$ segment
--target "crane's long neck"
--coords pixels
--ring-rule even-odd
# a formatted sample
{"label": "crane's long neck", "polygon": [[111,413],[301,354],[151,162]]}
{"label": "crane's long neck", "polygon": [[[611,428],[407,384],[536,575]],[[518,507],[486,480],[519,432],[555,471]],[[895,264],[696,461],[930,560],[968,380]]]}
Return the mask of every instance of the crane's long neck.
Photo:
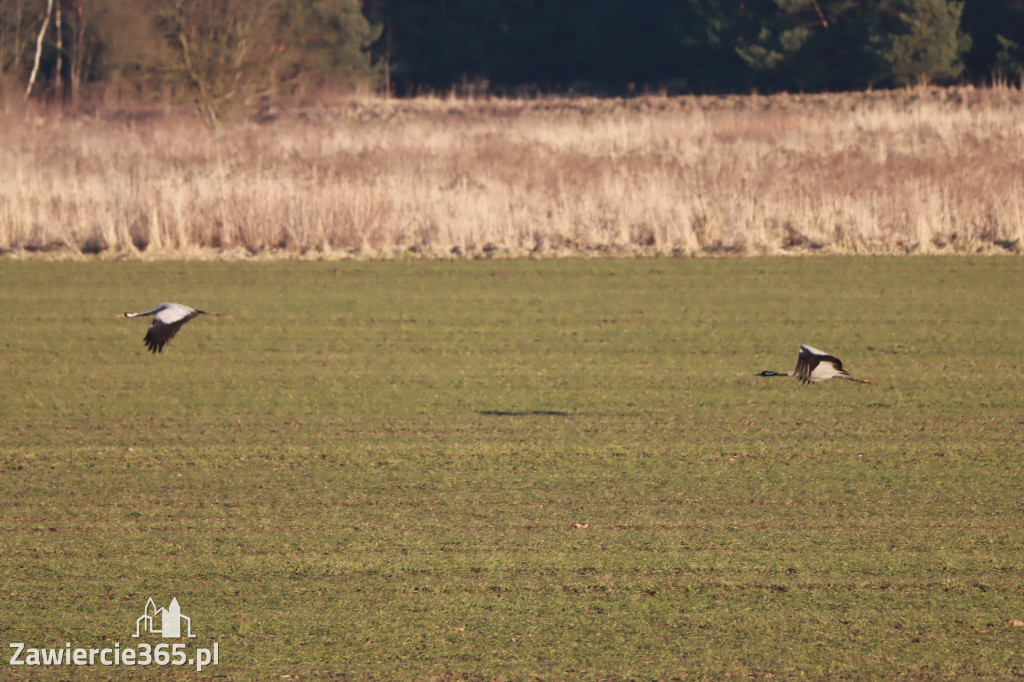
{"label": "crane's long neck", "polygon": [[773,376],[785,376],[783,377],[793,376],[794,372],[793,371],[783,372],[769,371],[767,370],[760,373],[760,376],[772,377]]}
{"label": "crane's long neck", "polygon": [[130,312],[126,312],[124,316],[127,318],[133,318],[143,316],[147,316],[154,315],[160,311],[163,307],[158,307],[151,310],[144,312],[140,312],[134,313]]}

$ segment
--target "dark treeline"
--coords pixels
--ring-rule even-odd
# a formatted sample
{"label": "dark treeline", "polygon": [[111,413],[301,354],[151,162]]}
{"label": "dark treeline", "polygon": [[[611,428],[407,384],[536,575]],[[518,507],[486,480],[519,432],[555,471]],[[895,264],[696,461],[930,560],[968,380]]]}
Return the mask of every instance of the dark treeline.
{"label": "dark treeline", "polygon": [[580,92],[618,94],[663,90],[672,92],[823,91],[929,83],[1019,81],[1024,63],[1024,0],[172,0],[0,0],[0,103],[31,99],[74,104],[113,98],[118,102],[191,101],[212,126],[229,108],[263,99],[325,89],[361,88],[404,95],[462,87],[509,94]]}
{"label": "dark treeline", "polygon": [[462,82],[500,91],[564,91],[575,87],[621,94],[647,89],[717,92],[796,90],[848,90],[923,82],[946,83],[957,81],[988,82],[998,78],[1019,79],[1024,58],[1024,1],[1012,0],[561,0],[366,0],[365,10],[372,21],[383,26],[382,37],[373,45],[374,56],[389,63],[391,80],[399,94],[427,87],[441,90]]}

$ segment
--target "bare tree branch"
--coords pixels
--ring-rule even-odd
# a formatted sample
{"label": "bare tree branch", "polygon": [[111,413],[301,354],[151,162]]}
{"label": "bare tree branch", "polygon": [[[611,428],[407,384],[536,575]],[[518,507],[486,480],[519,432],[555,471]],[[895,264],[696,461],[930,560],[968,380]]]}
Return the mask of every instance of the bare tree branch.
{"label": "bare tree branch", "polygon": [[825,29],[829,29],[829,24],[817,0],[811,0],[814,8],[820,19],[821,24]]}
{"label": "bare tree branch", "polygon": [[42,45],[45,33],[48,27],[53,7],[53,0],[48,0],[47,9],[43,24],[38,35],[35,55],[33,68],[27,86],[25,96],[26,101],[29,99],[38,71],[40,61]]}

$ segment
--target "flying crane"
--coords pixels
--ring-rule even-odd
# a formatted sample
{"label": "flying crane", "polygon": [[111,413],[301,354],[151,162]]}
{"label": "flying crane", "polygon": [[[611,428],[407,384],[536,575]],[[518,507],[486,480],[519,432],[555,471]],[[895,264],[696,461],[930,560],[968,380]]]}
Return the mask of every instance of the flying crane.
{"label": "flying crane", "polygon": [[800,382],[805,384],[819,382],[834,378],[845,379],[862,383],[874,383],[867,380],[851,377],[847,371],[843,369],[842,363],[837,357],[810,346],[801,344],[797,364],[794,370],[788,372],[762,371],[757,376],[797,376]]}
{"label": "flying crane", "polygon": [[149,350],[154,353],[161,352],[166,344],[176,335],[178,331],[185,323],[201,314],[206,314],[205,311],[195,309],[185,305],[169,302],[165,302],[149,311],[136,313],[128,312],[124,313],[124,318],[130,318],[150,316],[154,318],[144,338],[144,342]]}

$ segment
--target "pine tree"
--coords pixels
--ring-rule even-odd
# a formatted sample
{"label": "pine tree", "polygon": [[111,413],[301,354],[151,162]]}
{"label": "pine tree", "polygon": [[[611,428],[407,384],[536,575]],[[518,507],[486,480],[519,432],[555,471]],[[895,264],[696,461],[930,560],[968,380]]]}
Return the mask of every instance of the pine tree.
{"label": "pine tree", "polygon": [[904,0],[898,13],[899,25],[894,31],[875,38],[876,52],[887,73],[885,79],[897,85],[917,83],[950,82],[959,77],[964,67],[961,58],[970,47],[970,37],[959,29],[964,3],[949,0]]}
{"label": "pine tree", "polygon": [[874,80],[877,62],[871,50],[870,34],[881,15],[881,0],[774,0],[771,6],[764,9],[756,40],[737,46],[737,52],[750,68],[753,79],[761,87],[769,89],[830,90],[863,88]]}
{"label": "pine tree", "polygon": [[997,67],[1001,73],[1000,76],[1012,78],[1020,82],[1024,73],[1024,49],[1019,42],[1013,40],[1001,34],[997,34],[997,38],[1000,48],[997,54]]}
{"label": "pine tree", "polygon": [[279,24],[275,27],[274,37],[278,50],[282,52],[273,65],[274,79],[272,86],[275,90],[294,91],[321,88],[351,89],[363,84],[376,85],[381,71],[371,66],[368,50],[371,44],[381,36],[381,27],[370,23],[363,13],[361,0],[281,0]]}
{"label": "pine tree", "polygon": [[971,0],[965,3],[961,21],[961,29],[971,36],[971,48],[963,57],[965,66],[964,76],[976,82],[986,82],[994,78],[1014,77],[1020,75],[1020,69],[1024,60],[1024,51],[1019,47],[1024,40],[1024,0]]}

